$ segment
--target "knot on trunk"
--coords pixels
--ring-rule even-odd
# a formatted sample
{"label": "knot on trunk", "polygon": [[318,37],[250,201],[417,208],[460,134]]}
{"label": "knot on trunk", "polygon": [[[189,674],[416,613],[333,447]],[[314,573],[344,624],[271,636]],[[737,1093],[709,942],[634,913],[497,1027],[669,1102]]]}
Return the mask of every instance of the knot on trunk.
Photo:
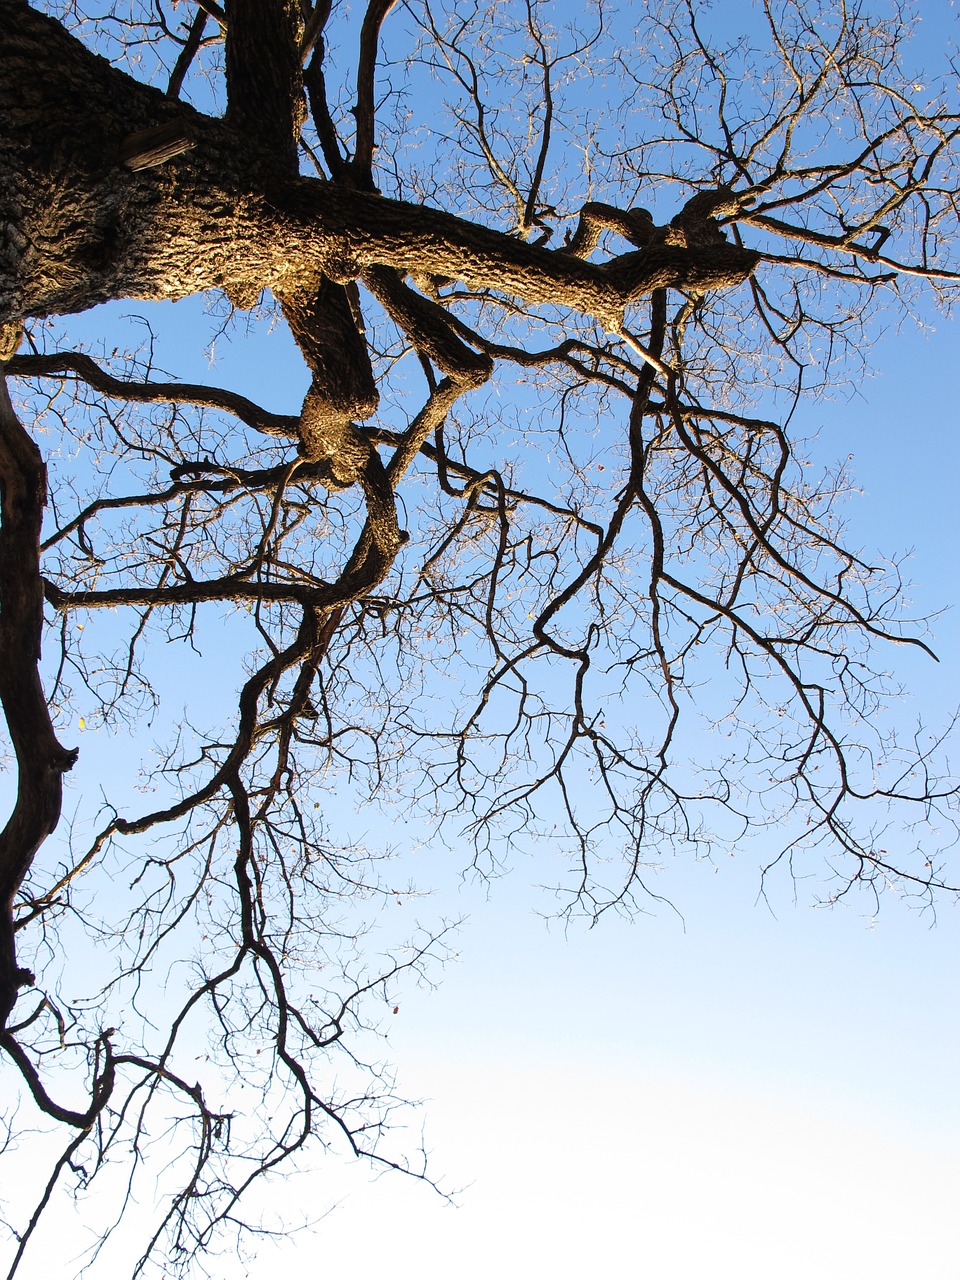
{"label": "knot on trunk", "polygon": [[328,462],[330,488],[345,488],[357,481],[369,458],[371,447],[353,423],[369,418],[378,406],[378,395],[365,338],[358,291],[354,282],[344,285],[322,276],[318,283],[282,299],[284,312],[292,333],[312,373],[312,382],[302,407],[299,428],[301,455],[312,462]]}
{"label": "knot on trunk", "polygon": [[665,243],[689,246],[727,243],[727,239],[717,219],[734,217],[753,201],[752,197],[734,192],[728,187],[719,187],[698,192],[686,202],[683,208],[671,221],[665,232]]}
{"label": "knot on trunk", "polygon": [[638,248],[642,248],[651,242],[656,230],[653,218],[649,211],[640,207],[624,210],[602,202],[589,202],[581,209],[576,229],[559,252],[585,259],[596,249],[603,231],[608,230],[616,233]]}
{"label": "knot on trunk", "polygon": [[344,489],[357,482],[369,460],[372,447],[342,408],[331,403],[322,388],[312,387],[305,398],[300,419],[300,453],[308,461],[328,464],[329,476],[323,481],[330,489]]}

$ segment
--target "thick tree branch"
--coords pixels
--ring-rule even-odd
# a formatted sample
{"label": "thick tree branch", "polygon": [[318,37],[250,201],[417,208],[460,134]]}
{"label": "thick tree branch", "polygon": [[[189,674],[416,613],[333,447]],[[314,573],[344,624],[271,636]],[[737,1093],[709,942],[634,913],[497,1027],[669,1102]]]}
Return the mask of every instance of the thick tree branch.
{"label": "thick tree branch", "polygon": [[299,6],[295,0],[225,0],[226,34],[226,64],[228,99],[227,120],[231,127],[273,154],[278,162],[291,174],[296,174],[298,165],[298,140],[304,117],[300,48]]}
{"label": "thick tree branch", "polygon": [[202,42],[204,31],[210,15],[199,5],[190,25],[187,38],[171,73],[166,92],[169,98],[178,98],[185,78]]}
{"label": "thick tree branch", "polygon": [[267,435],[295,439],[298,435],[298,418],[291,415],[274,414],[239,394],[229,390],[188,383],[139,382],[114,377],[83,352],[59,352],[53,355],[17,355],[6,364],[7,374],[20,377],[58,377],[74,375],[105,395],[134,403],[157,403],[192,404],[216,409],[233,414],[248,426]]}
{"label": "thick tree branch", "polygon": [[[753,252],[728,243],[656,244],[599,265],[548,250],[441,211],[305,179],[279,180],[276,148],[264,148],[255,132],[232,130],[136,82],[89,53],[57,25],[15,0],[1,0],[0,54],[15,77],[37,82],[38,94],[28,111],[0,87],[0,163],[26,242],[8,245],[0,257],[0,322],[79,310],[115,297],[175,299],[216,287],[243,293],[266,286],[282,297],[308,291],[321,275],[345,283],[371,265],[449,277],[470,287],[519,297],[529,305],[564,305],[617,328],[625,306],[664,286],[696,291],[734,287],[750,276],[759,258]],[[180,112],[198,145],[168,164],[134,174],[91,164],[134,131],[177,118]],[[43,229],[52,203],[73,210],[69,228],[61,218],[54,237]],[[94,123],[76,104],[92,99],[100,108]],[[242,59],[235,83],[245,85],[254,68]],[[55,167],[44,149],[48,144],[61,158]],[[72,92],[61,94],[58,67]],[[256,113],[252,102],[240,112]]]}
{"label": "thick tree branch", "polygon": [[356,481],[370,448],[351,424],[369,418],[377,409],[378,395],[364,333],[356,284],[337,284],[322,276],[317,286],[304,293],[296,293],[283,297],[284,314],[313,377],[302,408],[299,429],[302,456],[309,461],[328,459],[333,473],[345,485]]}
{"label": "thick tree branch", "polygon": [[0,701],[17,759],[17,791],[13,810],[0,836],[0,1027],[5,1026],[21,986],[32,983],[33,975],[17,966],[12,918],[15,895],[41,844],[58,825],[62,801],[62,776],[76,762],[77,750],[65,750],[56,739],[38,671],[43,621],[43,585],[40,573],[39,546],[43,511],[46,501],[46,474],[40,453],[18,420],[0,370],[0,657]]}
{"label": "thick tree branch", "polygon": [[365,190],[374,190],[372,170],[375,141],[375,73],[380,29],[397,0],[369,0],[361,29],[357,79],[357,96],[355,109],[356,129],[355,151],[351,167],[351,176],[358,187]]}

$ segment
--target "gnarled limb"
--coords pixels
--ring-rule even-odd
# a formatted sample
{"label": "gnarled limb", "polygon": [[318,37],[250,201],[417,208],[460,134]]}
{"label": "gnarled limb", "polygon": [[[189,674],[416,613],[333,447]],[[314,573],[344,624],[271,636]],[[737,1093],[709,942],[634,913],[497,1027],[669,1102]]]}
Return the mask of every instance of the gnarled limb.
{"label": "gnarled limb", "polygon": [[352,424],[370,417],[376,411],[378,396],[372,366],[364,337],[356,287],[352,282],[345,285],[321,277],[318,285],[306,291],[294,293],[283,298],[284,315],[312,374],[312,383],[303,404],[299,426],[302,456],[309,461],[328,460],[334,485],[346,486],[355,482],[365,462],[369,448]]}
{"label": "gnarled limb", "polygon": [[21,986],[33,984],[33,974],[17,965],[12,916],[15,895],[39,847],[58,825],[62,801],[62,775],[74,765],[78,751],[63,748],[55,735],[38,671],[43,621],[43,584],[40,572],[39,546],[43,511],[46,501],[46,471],[39,451],[17,418],[7,390],[5,378],[0,376],[0,611],[0,702],[16,755],[18,775],[15,805],[0,836],[0,1027],[5,1026]]}

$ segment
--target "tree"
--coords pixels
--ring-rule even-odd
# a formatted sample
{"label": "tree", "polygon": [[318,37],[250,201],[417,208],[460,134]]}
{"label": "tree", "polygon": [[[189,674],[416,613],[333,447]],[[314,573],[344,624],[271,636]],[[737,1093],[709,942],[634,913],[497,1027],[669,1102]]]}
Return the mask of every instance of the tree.
{"label": "tree", "polygon": [[[844,547],[838,510],[843,473],[808,480],[789,430],[794,406],[866,359],[879,316],[904,318],[924,295],[949,305],[957,288],[957,73],[918,82],[906,59],[910,22],[901,9],[875,19],[858,4],[764,3],[731,42],[691,0],[561,23],[538,3],[368,3],[357,28],[332,5],[288,0],[131,4],[93,20],[74,2],[41,14],[21,0],[2,0],[0,317],[5,377],[0,409],[0,697],[17,767],[16,797],[0,842],[0,1040],[33,1108],[68,1135],[40,1202],[13,1249],[12,1276],[59,1182],[84,1189],[129,1152],[131,1180],[162,1131],[166,1198],[139,1265],[173,1273],[239,1221],[241,1197],[317,1139],[425,1177],[386,1141],[394,1100],[389,1081],[362,1060],[364,1003],[444,949],[443,929],[378,968],[365,967],[354,906],[396,895],[375,854],[335,845],[323,817],[332,777],[469,831],[481,870],[526,839],[551,840],[563,856],[561,911],[635,910],[652,859],[778,827],[782,860],[829,858],[830,892],[956,892],[943,859],[954,838],[955,783],[936,772],[937,744],[885,738],[876,717],[888,686],[870,658],[886,642],[927,646],[903,616],[898,571]],[[78,708],[107,726],[138,720],[152,699],[150,668],[160,638],[207,650],[207,615],[249,648],[229,729],[183,727],[153,770],[143,810],[107,795],[95,826],[56,837]],[[284,415],[232,391],[159,377],[151,350],[79,350],[52,320],[122,298],[158,302],[225,295],[231,317],[288,326],[310,378],[300,412]],[[61,981],[81,926],[113,954],[99,994],[76,997]],[[240,1113],[226,1098],[229,1073],[272,1103]],[[211,1062],[202,1082],[186,1049],[204,1018]],[[334,1054],[367,1082],[330,1084]],[[896,834],[875,838],[878,801]],[[31,427],[48,440],[52,485]]]}

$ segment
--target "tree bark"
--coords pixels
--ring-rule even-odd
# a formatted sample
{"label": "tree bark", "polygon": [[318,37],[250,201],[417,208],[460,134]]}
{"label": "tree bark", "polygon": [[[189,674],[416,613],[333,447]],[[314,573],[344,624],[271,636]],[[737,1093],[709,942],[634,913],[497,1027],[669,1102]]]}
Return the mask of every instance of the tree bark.
{"label": "tree bark", "polygon": [[236,131],[257,141],[275,153],[279,162],[294,176],[298,170],[298,140],[305,116],[305,106],[299,45],[302,28],[299,6],[294,0],[284,0],[280,3],[265,3],[261,0],[225,0],[226,31],[225,56],[228,97],[227,120]]}
{"label": "tree bark", "polygon": [[[752,274],[758,255],[726,242],[655,243],[601,265],[539,247],[435,209],[289,175],[288,159],[224,122],[207,117],[116,70],[22,0],[0,0],[0,324],[75,311],[115,298],[175,299],[216,288],[244,294],[267,286],[282,297],[309,294],[323,276],[340,283],[357,278],[366,267],[380,266],[450,277],[474,289],[495,289],[532,305],[562,305],[616,326],[627,304],[663,286],[701,291],[734,286]],[[133,133],[177,122],[195,146],[159,166],[131,172],[119,159],[124,143]]]}
{"label": "tree bark", "polygon": [[38,671],[43,621],[43,583],[40,573],[40,533],[46,497],[46,471],[39,451],[16,417],[0,367],[0,702],[15,752],[18,770],[16,804],[0,836],[0,1032],[5,1026],[20,987],[33,983],[33,975],[17,965],[12,915],[15,896],[37,850],[59,822],[62,799],[62,776],[76,761],[77,752],[64,749],[55,737]]}

